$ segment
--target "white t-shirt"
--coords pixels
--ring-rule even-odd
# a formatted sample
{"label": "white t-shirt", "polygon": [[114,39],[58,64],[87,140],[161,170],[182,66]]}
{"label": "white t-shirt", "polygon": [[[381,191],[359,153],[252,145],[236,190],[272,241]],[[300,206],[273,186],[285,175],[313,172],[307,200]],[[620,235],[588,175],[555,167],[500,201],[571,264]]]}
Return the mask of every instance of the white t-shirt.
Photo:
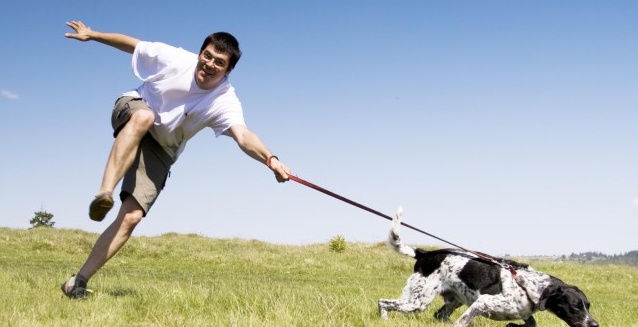
{"label": "white t-shirt", "polygon": [[175,159],[182,153],[188,140],[205,127],[213,128],[216,137],[222,135],[227,129],[236,124],[245,125],[241,104],[226,76],[214,90],[202,90],[196,84],[194,75],[197,62],[197,54],[162,43],[141,41],[137,45],[132,57],[132,66],[134,74],[144,82],[136,89],[122,95],[127,96],[141,97],[155,113],[155,122],[150,132],[162,147]]}

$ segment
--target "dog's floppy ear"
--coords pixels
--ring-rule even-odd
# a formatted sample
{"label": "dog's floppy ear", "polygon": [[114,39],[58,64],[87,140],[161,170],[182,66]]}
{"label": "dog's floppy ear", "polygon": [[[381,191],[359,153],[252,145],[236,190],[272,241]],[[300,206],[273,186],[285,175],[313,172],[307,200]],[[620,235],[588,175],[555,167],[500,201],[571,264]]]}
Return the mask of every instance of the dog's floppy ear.
{"label": "dog's floppy ear", "polygon": [[543,292],[541,296],[539,301],[538,308],[541,312],[542,311],[546,310],[548,306],[548,302],[550,303],[560,297],[563,292],[562,286],[558,285],[549,285]]}

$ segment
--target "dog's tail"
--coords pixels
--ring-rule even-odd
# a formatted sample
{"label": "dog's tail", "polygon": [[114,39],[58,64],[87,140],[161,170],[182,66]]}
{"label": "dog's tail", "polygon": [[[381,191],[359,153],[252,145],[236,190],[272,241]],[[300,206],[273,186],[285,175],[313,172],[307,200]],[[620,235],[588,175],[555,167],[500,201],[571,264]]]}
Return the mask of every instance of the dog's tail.
{"label": "dog's tail", "polygon": [[395,251],[395,252],[415,258],[416,257],[416,253],[415,249],[409,246],[404,244],[400,238],[400,229],[402,216],[403,212],[402,207],[399,207],[395,217],[392,221],[392,225],[387,242],[388,247]]}

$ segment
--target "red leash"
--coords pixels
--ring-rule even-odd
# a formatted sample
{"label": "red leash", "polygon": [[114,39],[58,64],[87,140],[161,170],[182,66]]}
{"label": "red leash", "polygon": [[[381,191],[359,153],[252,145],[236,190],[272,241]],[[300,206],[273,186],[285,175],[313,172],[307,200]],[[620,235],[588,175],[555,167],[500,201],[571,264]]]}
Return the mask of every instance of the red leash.
{"label": "red leash", "polygon": [[[356,202],[320,187],[293,175],[287,175],[290,179],[304,185],[331,196],[342,201],[379,216],[388,220],[392,221],[394,219],[389,216],[372,209]],[[482,258],[492,261],[494,261],[493,258],[464,248],[458,245],[448,241],[410,225],[405,223],[401,222],[401,226],[402,225],[411,229],[418,232],[436,239]]]}

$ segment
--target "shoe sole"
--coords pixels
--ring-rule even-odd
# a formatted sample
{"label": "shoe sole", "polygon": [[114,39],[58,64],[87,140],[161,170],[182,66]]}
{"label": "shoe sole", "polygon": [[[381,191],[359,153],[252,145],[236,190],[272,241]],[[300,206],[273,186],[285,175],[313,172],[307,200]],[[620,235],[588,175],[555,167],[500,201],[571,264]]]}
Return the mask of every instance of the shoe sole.
{"label": "shoe sole", "polygon": [[114,201],[111,195],[106,193],[104,193],[96,196],[94,200],[91,202],[89,210],[89,217],[93,220],[98,222],[103,220],[108,212],[111,210],[114,205]]}

